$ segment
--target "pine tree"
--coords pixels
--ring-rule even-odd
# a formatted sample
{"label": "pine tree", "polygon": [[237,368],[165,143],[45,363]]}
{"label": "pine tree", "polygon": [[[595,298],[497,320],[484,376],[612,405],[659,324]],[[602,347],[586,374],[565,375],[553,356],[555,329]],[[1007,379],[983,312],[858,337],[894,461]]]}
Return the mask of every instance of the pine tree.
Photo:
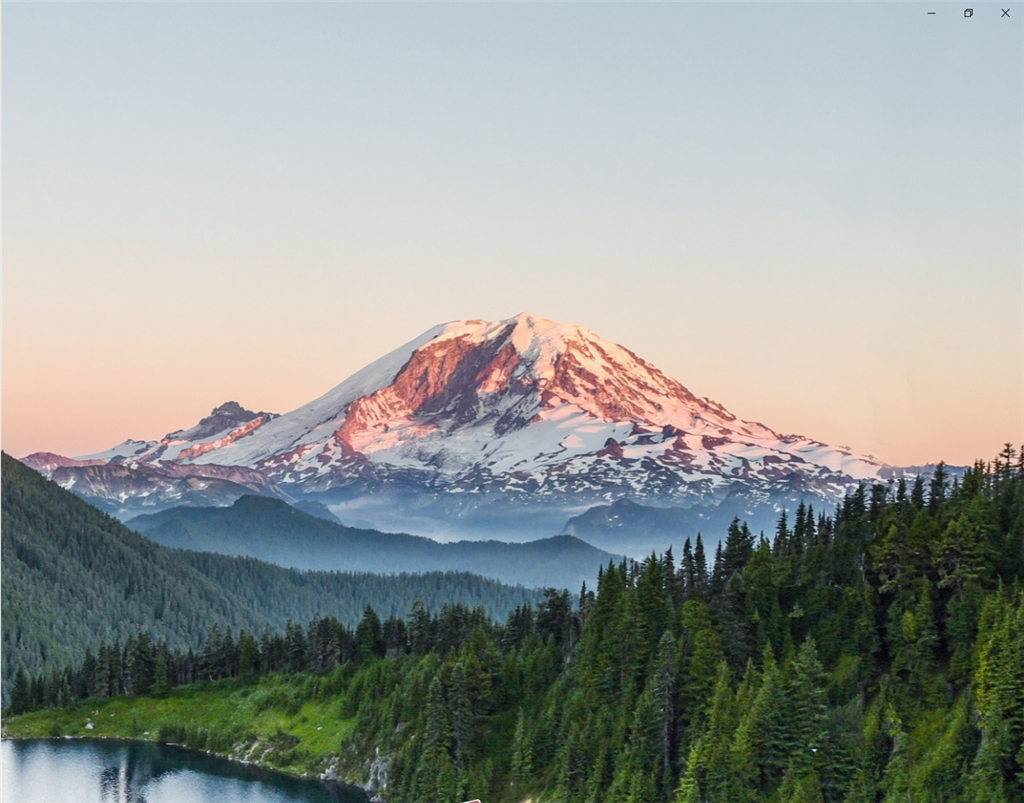
{"label": "pine tree", "polygon": [[705,712],[711,700],[717,669],[723,658],[721,639],[715,627],[707,604],[702,601],[692,600],[684,604],[680,618],[682,628],[681,639],[681,651],[683,659],[680,675],[680,693],[679,708],[683,715],[683,725],[688,728],[699,728],[703,723]]}
{"label": "pine tree", "polygon": [[[975,673],[976,701],[982,740],[972,771],[971,788],[977,790],[986,787],[1004,795],[1024,794],[1024,764],[1017,764],[1017,758],[1024,749],[1024,629],[1024,593],[1013,598],[1004,590],[989,600],[983,611],[976,655],[977,669]],[[985,799],[999,800],[997,796]]]}
{"label": "pine tree", "polygon": [[929,494],[928,511],[934,517],[938,514],[939,510],[946,498],[948,487],[948,473],[946,470],[944,462],[940,461],[936,466],[929,484]]}
{"label": "pine tree", "polygon": [[143,695],[150,693],[154,680],[155,660],[153,645],[149,633],[142,631],[131,646],[130,675],[131,693]]}
{"label": "pine tree", "polygon": [[512,760],[512,781],[517,789],[521,789],[534,780],[533,748],[531,735],[528,728],[524,709],[520,707],[517,717],[513,741]]}
{"label": "pine tree", "polygon": [[220,677],[219,659],[222,653],[222,636],[219,623],[215,623],[211,629],[201,650],[198,657],[199,674],[202,679],[214,680]]}
{"label": "pine tree", "polygon": [[451,673],[451,688],[448,696],[451,728],[454,745],[454,756],[456,769],[461,773],[471,759],[475,737],[475,715],[470,697],[465,668],[462,662],[457,662]]}
{"label": "pine tree", "polygon": [[925,483],[923,474],[919,474],[915,476],[911,492],[911,505],[915,510],[920,511],[924,509],[926,503],[925,496]]}
{"label": "pine tree", "polygon": [[629,736],[625,748],[625,753],[607,796],[610,801],[622,800],[631,803],[658,799],[659,795],[656,777],[660,756],[657,709],[652,688],[648,687],[640,696],[630,721]]}
{"label": "pine tree", "polygon": [[789,744],[785,736],[788,725],[786,721],[786,700],[780,672],[770,648],[766,646],[762,660],[763,666],[759,682],[752,703],[741,714],[732,748],[737,784],[742,789],[756,788],[762,791],[767,791],[779,783],[789,762]]}
{"label": "pine tree", "polygon": [[743,574],[738,571],[729,576],[717,599],[715,611],[721,634],[722,645],[727,659],[735,677],[738,677],[755,653],[754,633],[747,615],[747,588]]}
{"label": "pine tree", "polygon": [[382,627],[381,622],[377,614],[371,606],[367,605],[363,617],[356,630],[356,638],[358,645],[359,654],[364,662],[370,661],[383,657],[385,653]]}
{"label": "pine tree", "polygon": [[305,629],[299,624],[289,621],[286,627],[285,642],[285,658],[288,670],[292,672],[305,671],[307,658],[307,647]]}
{"label": "pine tree", "polygon": [[674,755],[676,750],[674,729],[676,717],[675,702],[677,682],[677,667],[678,663],[676,642],[670,631],[666,630],[660,640],[648,686],[651,697],[656,738],[657,760],[654,770],[659,796],[670,789]]}
{"label": "pine tree", "polygon": [[731,672],[724,660],[719,666],[715,688],[711,701],[706,726],[689,753],[677,798],[677,803],[697,803],[702,800],[711,803],[726,803],[729,799],[732,783],[732,764],[730,750],[733,734],[737,724],[737,714],[734,695],[730,683]]}
{"label": "pine tree", "polygon": [[942,534],[936,557],[940,588],[960,588],[967,584],[984,584],[997,565],[1000,549],[989,500],[978,498],[968,503],[957,517],[949,522]]}
{"label": "pine tree", "polygon": [[777,522],[775,536],[773,544],[773,553],[781,559],[789,558],[790,550],[790,534],[788,526],[787,512],[784,507],[780,514]]}
{"label": "pine tree", "polygon": [[692,598],[695,594],[697,584],[696,565],[690,538],[688,536],[684,542],[683,553],[683,557],[679,569],[682,580],[682,584],[684,591],[684,599]]}
{"label": "pine tree", "polygon": [[827,677],[817,656],[817,651],[814,639],[809,637],[803,643],[795,660],[789,670],[787,683],[784,746],[790,757],[790,764],[799,778],[815,766],[817,754],[822,748],[827,729],[825,690],[827,683]]}
{"label": "pine tree", "polygon": [[151,694],[158,698],[166,696],[169,690],[167,672],[166,655],[164,650],[160,650],[157,654],[154,666],[154,673]]}
{"label": "pine tree", "polygon": [[239,674],[243,677],[252,677],[257,671],[259,659],[259,649],[257,643],[253,634],[248,631],[244,630],[239,633],[238,643],[239,665]]}
{"label": "pine tree", "polygon": [[[237,645],[235,641],[232,628],[228,625],[224,633],[217,659],[218,673],[220,677],[233,677],[237,675],[238,669],[238,662]],[[305,663],[303,662],[299,669],[305,669]],[[301,632],[301,626],[299,628]]]}
{"label": "pine tree", "polygon": [[22,665],[19,665],[15,673],[12,688],[10,710],[11,715],[18,715],[28,711],[32,708],[30,682],[27,673]]}
{"label": "pine tree", "polygon": [[415,786],[416,794],[414,799],[442,803],[456,798],[457,774],[450,755],[451,741],[451,731],[441,678],[436,675],[431,682],[426,702],[423,732],[424,736],[423,751],[416,771]]}
{"label": "pine tree", "polygon": [[430,613],[422,600],[417,600],[414,604],[410,613],[408,626],[410,649],[415,655],[425,655],[431,648],[434,642],[433,623]]}
{"label": "pine tree", "polygon": [[693,596],[700,598],[704,598],[709,589],[710,581],[708,567],[703,543],[701,534],[698,532],[696,538],[694,554],[695,574],[695,583]]}

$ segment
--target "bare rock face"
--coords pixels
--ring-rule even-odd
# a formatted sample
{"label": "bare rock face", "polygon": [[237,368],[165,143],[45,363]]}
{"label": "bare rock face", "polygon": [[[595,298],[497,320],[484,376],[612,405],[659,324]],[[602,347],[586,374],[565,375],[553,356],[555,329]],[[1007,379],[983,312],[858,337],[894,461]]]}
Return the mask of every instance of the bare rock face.
{"label": "bare rock face", "polygon": [[194,427],[189,430],[181,430],[165,435],[165,440],[183,439],[201,440],[212,437],[225,431],[237,429],[258,419],[268,420],[277,417],[273,414],[262,412],[256,413],[245,409],[235,401],[229,401],[214,409],[209,416],[204,418]]}
{"label": "bare rock face", "polygon": [[390,756],[382,756],[379,747],[375,749],[375,756],[369,767],[367,784],[362,788],[371,795],[371,799],[375,801],[383,800],[387,790],[388,773],[392,760]]}
{"label": "bare rock face", "polygon": [[55,470],[59,468],[74,467],[93,465],[105,465],[103,460],[78,460],[48,452],[38,452],[27,456],[21,461],[30,467],[48,476]]}
{"label": "bare rock face", "polygon": [[[48,454],[30,455],[25,461],[83,495],[105,499],[165,500],[208,492],[227,500],[233,485],[264,493],[380,496],[392,492],[415,496],[424,515],[454,516],[499,498],[511,506],[605,503],[624,498],[680,506],[721,502],[739,489],[768,492],[777,487],[831,502],[858,480],[875,478],[892,469],[872,458],[796,435],[781,435],[759,423],[743,421],[712,400],[703,399],[626,348],[604,340],[586,328],[523,314],[501,321],[459,321],[439,326],[363,369],[315,401],[283,415],[250,411],[233,401],[222,405],[190,429],[173,431],[157,442],[128,441],[106,452],[74,459]],[[206,486],[182,486],[186,477]]]}

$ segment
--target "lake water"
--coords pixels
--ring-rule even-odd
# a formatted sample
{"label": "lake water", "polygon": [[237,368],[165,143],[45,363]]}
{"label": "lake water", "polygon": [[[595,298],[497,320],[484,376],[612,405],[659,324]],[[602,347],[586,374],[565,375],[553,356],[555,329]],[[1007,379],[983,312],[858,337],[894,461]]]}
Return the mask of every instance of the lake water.
{"label": "lake water", "polygon": [[40,739],[20,741],[4,740],[0,745],[0,799],[5,803],[244,803],[367,803],[368,798],[361,790],[286,776],[180,748],[146,742],[91,740]]}

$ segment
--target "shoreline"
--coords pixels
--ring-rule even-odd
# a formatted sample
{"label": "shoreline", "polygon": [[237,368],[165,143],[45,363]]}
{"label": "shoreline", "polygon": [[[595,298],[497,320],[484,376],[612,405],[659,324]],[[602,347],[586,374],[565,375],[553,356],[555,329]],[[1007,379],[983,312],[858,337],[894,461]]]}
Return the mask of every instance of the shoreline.
{"label": "shoreline", "polygon": [[380,797],[377,791],[337,776],[330,777],[328,773],[332,773],[337,764],[338,756],[334,756],[329,762],[327,771],[319,775],[295,772],[265,764],[257,760],[244,759],[234,755],[199,749],[178,743],[140,737],[125,737],[117,735],[78,735],[64,734],[56,736],[21,736],[8,733],[5,725],[0,732],[0,741],[23,742],[47,742],[72,741],[135,742],[170,747],[193,754],[218,758],[237,765],[255,768],[262,772],[280,775],[288,778],[318,783],[326,786],[363,792],[371,803],[387,803],[386,799]]}

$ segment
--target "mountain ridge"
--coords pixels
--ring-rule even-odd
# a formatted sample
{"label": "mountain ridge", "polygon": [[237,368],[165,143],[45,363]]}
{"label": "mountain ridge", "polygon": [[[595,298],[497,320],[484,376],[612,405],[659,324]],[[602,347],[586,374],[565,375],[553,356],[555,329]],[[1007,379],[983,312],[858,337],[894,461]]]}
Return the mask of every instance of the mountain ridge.
{"label": "mountain ridge", "polygon": [[224,507],[179,507],[127,520],[127,527],[165,546],[253,558],[301,570],[328,570],[384,573],[436,571],[466,571],[514,585],[537,587],[578,588],[583,581],[593,583],[600,566],[622,558],[566,534],[524,543],[511,544],[494,540],[438,542],[426,537],[402,533],[388,533],[346,526],[305,512],[276,499],[247,495]]}
{"label": "mountain ridge", "polygon": [[142,536],[5,454],[0,452],[0,496],[3,512],[0,545],[2,556],[2,698],[6,701],[10,682],[19,664],[33,674],[81,660],[87,649],[103,638],[109,643],[144,630],[173,647],[198,647],[214,623],[261,632],[267,627],[281,630],[289,619],[306,622],[314,615],[333,615],[354,628],[369,603],[384,617],[394,611],[405,615],[419,598],[435,610],[452,603],[484,606],[501,617],[523,603],[535,604],[543,597],[539,590],[508,586],[474,574],[452,572],[389,576],[321,571],[300,572],[253,559],[170,549]]}
{"label": "mountain ridge", "polygon": [[[498,321],[462,320],[436,326],[357,372],[315,400],[282,415],[250,411],[232,401],[220,406],[193,428],[171,432],[159,441],[128,441],[103,452],[72,459],[43,454],[29,455],[24,461],[123,518],[176,505],[232,504],[246,487],[261,495],[322,502],[343,519],[358,517],[381,529],[411,529],[447,537],[505,526],[516,540],[538,534],[592,506],[623,499],[677,507],[723,504],[738,492],[769,510],[798,497],[829,507],[858,482],[898,471],[875,458],[798,435],[783,435],[760,423],[744,421],[707,397],[701,398],[628,349],[601,338],[587,328],[524,314]],[[146,478],[145,483],[103,473],[114,464]],[[185,477],[201,477],[205,487],[180,482]]]}

